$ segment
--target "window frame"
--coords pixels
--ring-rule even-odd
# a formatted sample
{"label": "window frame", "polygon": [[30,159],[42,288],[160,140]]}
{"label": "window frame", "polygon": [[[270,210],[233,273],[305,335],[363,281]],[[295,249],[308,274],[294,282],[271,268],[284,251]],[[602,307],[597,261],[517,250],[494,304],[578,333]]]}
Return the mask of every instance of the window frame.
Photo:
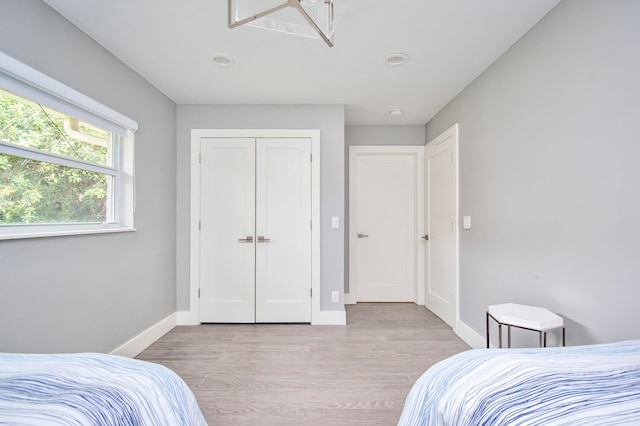
{"label": "window frame", "polygon": [[109,222],[84,222],[37,224],[0,224],[0,240],[68,235],[75,235],[135,231],[134,222],[135,200],[135,157],[134,134],[138,127],[137,122],[1,52],[0,53],[0,87],[19,96],[46,106],[112,132],[113,136],[113,166],[108,166],[50,153],[0,140],[0,153],[81,169],[108,175],[113,177],[112,217]]}

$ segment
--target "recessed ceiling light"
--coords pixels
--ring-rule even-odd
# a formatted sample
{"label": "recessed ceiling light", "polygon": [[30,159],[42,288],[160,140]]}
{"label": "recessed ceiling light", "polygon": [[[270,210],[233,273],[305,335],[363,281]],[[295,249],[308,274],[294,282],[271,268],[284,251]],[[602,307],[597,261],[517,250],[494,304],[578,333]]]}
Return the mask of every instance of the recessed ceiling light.
{"label": "recessed ceiling light", "polygon": [[397,117],[402,115],[403,113],[404,112],[400,109],[396,108],[389,111],[389,115],[393,117]]}
{"label": "recessed ceiling light", "polygon": [[209,59],[216,64],[220,66],[230,66],[234,64],[234,59],[230,56],[226,54],[218,53],[210,55]]}
{"label": "recessed ceiling light", "polygon": [[395,53],[388,55],[385,59],[385,61],[388,65],[395,66],[403,64],[409,59],[408,55],[407,55],[403,53]]}

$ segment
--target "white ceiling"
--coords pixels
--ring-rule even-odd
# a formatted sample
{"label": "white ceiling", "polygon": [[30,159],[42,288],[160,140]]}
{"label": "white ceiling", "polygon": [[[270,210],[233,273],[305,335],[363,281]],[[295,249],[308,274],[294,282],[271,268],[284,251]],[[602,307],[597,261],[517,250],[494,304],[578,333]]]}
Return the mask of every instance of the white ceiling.
{"label": "white ceiling", "polygon": [[[330,48],[321,39],[310,39],[244,26],[232,29],[227,28],[227,0],[43,0],[178,104],[345,104],[347,125],[424,125],[444,106],[543,17],[560,0],[334,0],[337,14],[341,16],[335,31],[335,46]],[[396,52],[406,53],[410,59],[405,64],[393,67],[385,63],[385,57]],[[233,56],[235,64],[222,68],[208,58],[216,52]],[[392,118],[388,112],[395,108],[403,109],[404,115]]]}

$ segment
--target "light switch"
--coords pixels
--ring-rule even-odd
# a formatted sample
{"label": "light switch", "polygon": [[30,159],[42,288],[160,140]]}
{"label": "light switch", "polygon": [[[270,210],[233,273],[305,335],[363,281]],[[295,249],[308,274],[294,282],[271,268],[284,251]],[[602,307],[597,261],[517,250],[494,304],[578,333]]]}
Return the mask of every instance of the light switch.
{"label": "light switch", "polygon": [[468,230],[472,229],[471,228],[471,217],[469,216],[463,216],[463,229]]}
{"label": "light switch", "polygon": [[331,226],[333,228],[339,228],[339,217],[332,217]]}

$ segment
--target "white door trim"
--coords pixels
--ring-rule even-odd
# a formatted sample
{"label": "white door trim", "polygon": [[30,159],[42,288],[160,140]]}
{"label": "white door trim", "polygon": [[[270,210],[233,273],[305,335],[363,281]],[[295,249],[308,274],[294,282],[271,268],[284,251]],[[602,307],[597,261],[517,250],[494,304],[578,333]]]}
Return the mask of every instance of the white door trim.
{"label": "white door trim", "polygon": [[[416,166],[416,180],[415,184],[416,196],[416,228],[417,232],[416,239],[416,275],[415,304],[424,305],[425,301],[424,272],[425,245],[421,237],[424,233],[424,193],[424,146],[349,146],[349,206],[354,206],[356,202],[354,184],[356,180],[356,158],[358,154],[405,154],[415,156]],[[357,279],[355,273],[355,248],[357,243],[355,219],[353,212],[350,207],[349,215],[349,292],[344,294],[345,304],[357,304]]]}
{"label": "white door trim", "polygon": [[[426,144],[425,149],[425,160],[431,147],[434,147],[452,138],[452,154],[453,158],[452,187],[453,191],[452,204],[451,208],[453,217],[453,246],[452,251],[453,255],[452,264],[452,273],[454,290],[453,303],[455,311],[454,315],[453,324],[448,324],[452,327],[453,331],[457,333],[461,323],[459,315],[459,222],[458,218],[459,212],[459,160],[458,155],[459,133],[459,125],[456,123]],[[426,294],[426,288],[429,284],[426,280],[429,274],[425,274],[423,294]],[[425,258],[425,268],[429,267],[426,263],[426,255]],[[426,170],[424,178],[428,177]],[[425,183],[425,190],[429,187]]]}
{"label": "white door trim", "polygon": [[311,152],[313,160],[311,166],[312,183],[311,208],[312,226],[311,263],[311,285],[312,291],[311,324],[344,324],[344,311],[340,317],[322,315],[320,309],[321,290],[320,285],[320,129],[191,129],[191,137],[190,234],[190,307],[188,311],[181,312],[179,316],[179,325],[200,324],[199,302],[198,293],[200,281],[200,234],[199,230],[200,196],[200,166],[199,159],[201,138],[209,138],[222,137],[231,138],[235,137],[242,138],[250,137],[255,138],[311,138]]}

